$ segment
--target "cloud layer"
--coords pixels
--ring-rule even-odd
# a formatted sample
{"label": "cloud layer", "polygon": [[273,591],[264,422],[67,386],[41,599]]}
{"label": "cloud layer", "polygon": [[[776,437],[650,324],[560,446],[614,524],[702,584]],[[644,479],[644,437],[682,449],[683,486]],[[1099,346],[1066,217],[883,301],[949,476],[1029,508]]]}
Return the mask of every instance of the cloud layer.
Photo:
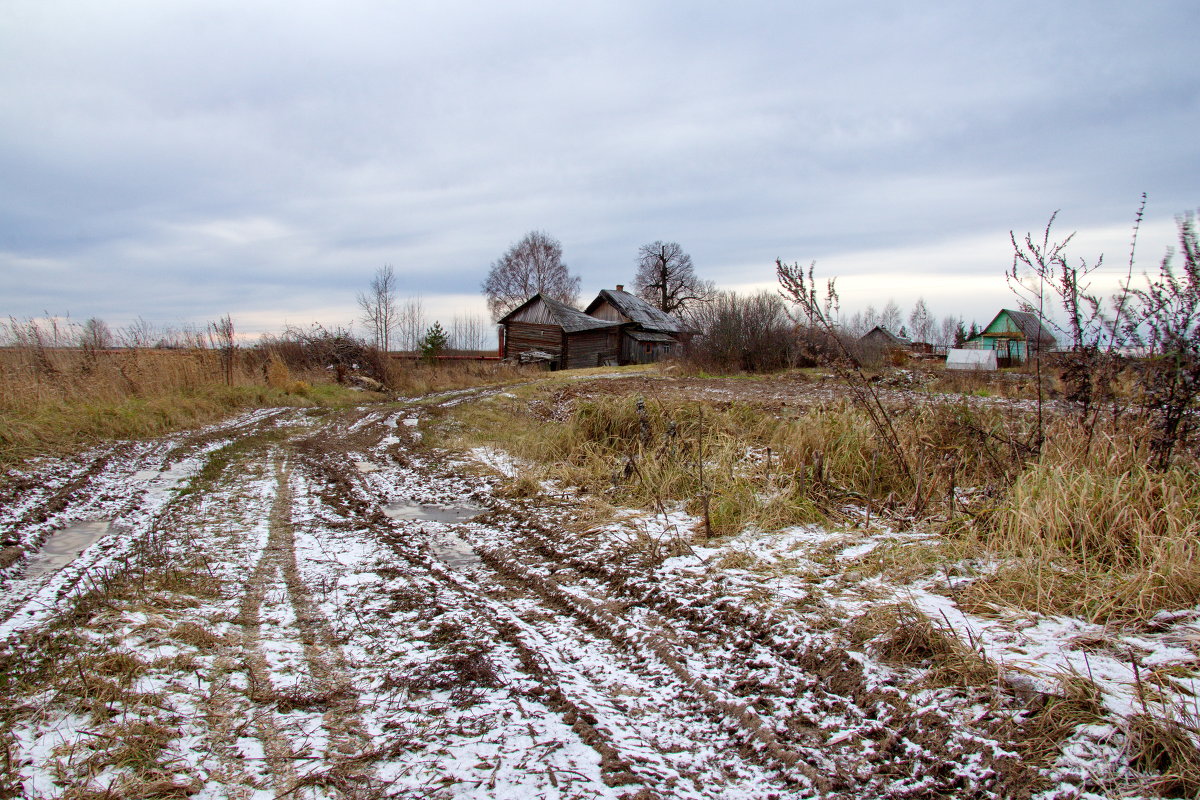
{"label": "cloud layer", "polygon": [[431,317],[484,312],[477,292],[490,262],[527,231],[540,228],[559,238],[587,293],[631,279],[637,246],[660,238],[681,242],[703,276],[731,289],[770,285],[774,259],[810,261],[845,276],[847,307],[939,296],[934,312],[979,317],[1012,300],[1004,291],[1008,231],[1038,230],[1059,207],[1064,234],[1077,229],[1080,255],[1125,263],[1129,225],[1142,191],[1151,195],[1143,262],[1152,267],[1170,240],[1172,216],[1200,204],[1199,101],[1191,35],[1200,25],[1200,8],[1192,2],[1008,4],[682,3],[265,2],[87,3],[66,0],[11,0],[0,9],[0,310],[18,316],[50,313],[204,323],[228,311],[258,329],[353,319],[355,294],[381,264],[393,264],[404,294],[421,294]]}

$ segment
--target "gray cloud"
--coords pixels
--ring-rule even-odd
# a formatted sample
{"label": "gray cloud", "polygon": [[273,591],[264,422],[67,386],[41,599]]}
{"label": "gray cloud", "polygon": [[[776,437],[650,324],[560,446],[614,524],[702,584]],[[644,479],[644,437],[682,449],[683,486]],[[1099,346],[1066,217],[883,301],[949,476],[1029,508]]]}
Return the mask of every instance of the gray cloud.
{"label": "gray cloud", "polygon": [[[0,312],[21,316],[69,310],[78,316],[204,321],[232,309],[264,325],[312,310],[353,317],[353,295],[382,263],[394,264],[403,290],[469,307],[490,262],[529,229],[545,229],[563,241],[566,259],[590,291],[629,280],[638,244],[662,238],[683,242],[704,275],[728,286],[770,282],[773,259],[830,261],[849,275],[871,273],[874,264],[846,264],[845,254],[867,254],[902,271],[910,258],[939,263],[940,276],[995,274],[995,304],[1008,301],[1001,278],[1008,230],[1035,229],[1056,208],[1084,229],[1127,225],[1142,190],[1150,193],[1152,219],[1165,220],[1196,204],[1198,91],[1189,42],[1200,13],[1190,2],[967,5],[811,2],[780,8],[774,3],[384,3],[85,3],[68,0],[14,0],[0,10]],[[962,241],[996,241],[997,250],[963,250]],[[880,305],[888,299],[862,296],[846,303]]]}

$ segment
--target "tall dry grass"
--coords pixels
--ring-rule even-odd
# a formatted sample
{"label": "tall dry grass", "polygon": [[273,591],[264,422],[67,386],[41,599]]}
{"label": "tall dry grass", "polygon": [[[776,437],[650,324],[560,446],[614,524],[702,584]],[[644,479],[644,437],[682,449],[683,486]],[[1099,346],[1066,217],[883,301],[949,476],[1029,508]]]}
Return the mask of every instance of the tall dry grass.
{"label": "tall dry grass", "polygon": [[924,468],[914,481],[877,440],[872,423],[851,404],[842,402],[785,414],[742,404],[716,406],[691,402],[645,399],[639,412],[638,398],[606,396],[575,401],[562,420],[546,419],[545,400],[517,398],[463,411],[466,438],[499,446],[543,468],[544,476],[628,504],[652,507],[683,501],[694,510],[707,505],[711,533],[733,533],[750,523],[766,530],[807,522],[845,522],[849,506],[872,514],[913,515],[945,510],[956,486],[1002,483],[1012,468],[1007,453],[998,453],[994,436],[1016,424],[1001,412],[942,405],[919,406],[903,412],[908,423],[899,427],[910,459]]}
{"label": "tall dry grass", "polygon": [[974,585],[966,599],[1015,605],[1049,613],[1069,613],[1102,622],[1148,616],[1160,609],[1187,607],[1200,602],[1200,471],[1194,461],[1179,460],[1164,471],[1148,466],[1149,433],[1135,425],[1119,433],[1096,432],[1090,437],[1074,425],[1063,422],[1051,427],[1042,457],[1028,463],[982,523],[970,530],[969,538],[985,552],[1002,558],[1000,573]]}
{"label": "tall dry grass", "polygon": [[[953,558],[1003,566],[962,593],[963,603],[1013,606],[1050,613],[1070,613],[1096,620],[1127,619],[1200,603],[1200,468],[1182,459],[1165,472],[1149,468],[1142,425],[1131,416],[1118,433],[1089,434],[1068,418],[1051,425],[1040,455],[1026,445],[1035,431],[1029,414],[986,403],[930,402],[893,409],[899,442],[915,474],[906,474],[877,439],[875,427],[859,409],[846,401],[784,411],[734,403],[720,405],[644,398],[606,395],[563,402],[548,391],[531,388],[518,397],[500,398],[461,411],[459,439],[502,447],[534,465],[538,477],[581,489],[619,505],[658,508],[681,502],[699,516],[707,510],[710,534],[731,534],[751,525],[769,531],[804,522],[853,526],[878,518],[891,525],[917,524],[941,532],[940,545]],[[924,568],[938,570],[934,558]]]}
{"label": "tall dry grass", "polygon": [[415,397],[433,393],[530,380],[541,373],[537,368],[492,361],[458,361],[433,363],[391,360],[386,369],[386,383],[391,390],[406,397]]}
{"label": "tall dry grass", "polygon": [[349,392],[329,386],[314,387],[276,366],[273,379],[265,368],[264,353],[240,350],[234,360],[230,384],[219,353],[206,349],[163,350],[136,348],[109,350],[24,346],[0,348],[0,463],[10,463],[37,454],[71,448],[102,439],[148,436],[180,428],[209,422],[240,409],[264,405],[349,403]]}

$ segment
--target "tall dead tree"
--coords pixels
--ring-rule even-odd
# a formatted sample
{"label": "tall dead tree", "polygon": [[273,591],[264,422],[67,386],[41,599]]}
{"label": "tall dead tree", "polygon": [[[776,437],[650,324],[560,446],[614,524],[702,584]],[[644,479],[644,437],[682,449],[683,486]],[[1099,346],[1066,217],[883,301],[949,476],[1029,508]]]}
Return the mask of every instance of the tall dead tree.
{"label": "tall dead tree", "polygon": [[637,272],[634,279],[634,285],[640,297],[666,313],[682,313],[695,304],[708,301],[714,294],[713,282],[702,281],[696,276],[691,258],[678,243],[656,241],[639,247]]}

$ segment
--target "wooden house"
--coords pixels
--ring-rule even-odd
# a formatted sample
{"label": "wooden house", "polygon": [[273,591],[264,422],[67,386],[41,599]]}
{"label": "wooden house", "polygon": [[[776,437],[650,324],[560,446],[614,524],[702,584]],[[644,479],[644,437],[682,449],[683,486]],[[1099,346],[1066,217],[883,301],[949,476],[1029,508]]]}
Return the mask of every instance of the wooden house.
{"label": "wooden house", "polygon": [[552,369],[566,369],[591,367],[617,362],[620,331],[620,323],[592,317],[568,305],[539,294],[535,295],[499,320],[501,331],[500,353],[503,358],[519,358],[522,353],[540,352],[549,355]]}
{"label": "wooden house", "polygon": [[655,362],[680,352],[694,333],[678,319],[666,313],[639,297],[624,291],[623,285],[617,285],[614,290],[602,290],[585,310],[588,315],[620,326],[619,349],[619,364],[625,364]]}
{"label": "wooden house", "polygon": [[983,331],[963,344],[963,348],[995,351],[999,366],[1010,366],[1024,363],[1030,359],[1057,350],[1057,340],[1042,324],[1035,313],[1002,309]]}

